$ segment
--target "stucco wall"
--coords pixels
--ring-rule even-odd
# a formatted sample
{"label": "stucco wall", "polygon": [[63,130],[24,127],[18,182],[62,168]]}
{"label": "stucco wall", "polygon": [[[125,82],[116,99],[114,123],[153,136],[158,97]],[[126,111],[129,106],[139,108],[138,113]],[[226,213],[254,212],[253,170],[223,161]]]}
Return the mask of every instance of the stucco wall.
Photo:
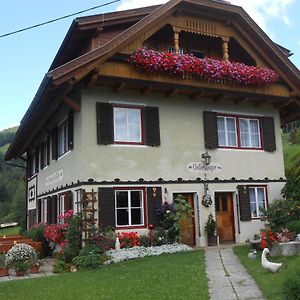
{"label": "stucco wall", "polygon": [[[138,93],[124,91],[112,94],[111,89],[99,89],[83,90],[81,115],[82,121],[82,145],[84,145],[83,158],[82,178],[92,178],[99,181],[104,180],[112,180],[116,178],[123,180],[136,180],[140,178],[151,180],[160,178],[167,179],[176,179],[180,176],[184,179],[192,179],[203,176],[191,174],[186,170],[186,166],[189,162],[200,161],[201,154],[205,152],[203,130],[203,110],[211,110],[224,113],[261,116],[270,116],[275,117],[277,150],[272,153],[261,150],[241,150],[223,149],[209,150],[213,162],[220,163],[224,169],[217,176],[223,179],[234,177],[239,179],[252,177],[255,179],[284,177],[284,170],[280,129],[278,113],[270,106],[263,105],[256,107],[251,104],[234,105],[230,101],[215,103],[209,99],[202,98],[192,101],[183,96],[176,96],[168,98],[161,94],[152,93],[144,96]],[[137,104],[159,107],[161,139],[161,145],[157,147],[118,145],[97,145],[96,118],[96,102],[105,102]]]}

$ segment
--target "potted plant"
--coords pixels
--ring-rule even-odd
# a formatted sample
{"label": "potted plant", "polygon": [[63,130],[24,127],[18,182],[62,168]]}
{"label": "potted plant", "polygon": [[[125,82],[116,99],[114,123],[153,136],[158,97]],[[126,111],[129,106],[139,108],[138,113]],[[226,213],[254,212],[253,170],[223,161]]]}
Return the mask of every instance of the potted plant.
{"label": "potted plant", "polygon": [[217,244],[216,224],[216,222],[212,214],[210,214],[208,218],[205,226],[205,230],[207,234],[208,246],[216,246]]}
{"label": "potted plant", "polygon": [[34,273],[33,274],[39,273],[40,269],[40,265],[38,261],[38,255],[36,251],[32,251],[31,253],[30,264],[30,273]]}
{"label": "potted plant", "polygon": [[9,274],[8,264],[7,257],[5,253],[0,253],[0,277],[8,276]]}
{"label": "potted plant", "polygon": [[30,263],[29,265],[28,261],[16,261],[14,264],[14,269],[16,273],[16,276],[23,276],[27,273],[25,272],[29,269]]}

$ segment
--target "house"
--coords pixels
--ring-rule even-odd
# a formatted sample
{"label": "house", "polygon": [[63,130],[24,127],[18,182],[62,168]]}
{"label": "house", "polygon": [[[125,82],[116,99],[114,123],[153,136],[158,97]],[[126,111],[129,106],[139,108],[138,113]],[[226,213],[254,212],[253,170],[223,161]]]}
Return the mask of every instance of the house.
{"label": "house", "polygon": [[[14,140],[5,156],[6,161],[20,156],[27,159],[27,226],[42,222],[55,223],[61,213],[71,208],[76,212],[83,210],[88,231],[89,220],[124,231],[133,230],[141,234],[148,231],[149,224],[157,225],[156,205],[165,201],[171,202],[179,194],[183,194],[193,208],[191,233],[188,243],[202,246],[207,244],[205,224],[210,212],[216,217],[220,242],[243,242],[257,232],[263,225],[260,219],[260,208],[266,208],[273,200],[281,197],[281,190],[285,183],[283,155],[281,140],[281,126],[300,117],[300,73],[288,58],[290,51],[274,43],[256,24],[242,8],[224,1],[202,0],[172,0],[163,5],[78,18],[74,20],[51,66],[24,117]],[[210,164],[203,164],[206,152],[211,158]]]}

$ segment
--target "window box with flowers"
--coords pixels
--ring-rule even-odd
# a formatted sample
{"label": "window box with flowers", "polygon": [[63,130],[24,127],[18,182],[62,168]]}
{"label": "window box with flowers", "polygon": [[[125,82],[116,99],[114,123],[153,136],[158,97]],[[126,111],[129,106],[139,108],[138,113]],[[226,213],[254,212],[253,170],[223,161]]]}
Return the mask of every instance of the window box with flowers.
{"label": "window box with flowers", "polygon": [[273,70],[268,68],[264,68],[246,65],[246,64],[208,58],[198,58],[192,54],[181,54],[171,53],[167,51],[161,52],[151,49],[140,48],[133,52],[129,58],[129,62],[137,68],[149,73],[162,73],[183,78],[191,78],[203,80],[210,82],[221,83],[240,86],[263,86],[277,82],[280,76]]}

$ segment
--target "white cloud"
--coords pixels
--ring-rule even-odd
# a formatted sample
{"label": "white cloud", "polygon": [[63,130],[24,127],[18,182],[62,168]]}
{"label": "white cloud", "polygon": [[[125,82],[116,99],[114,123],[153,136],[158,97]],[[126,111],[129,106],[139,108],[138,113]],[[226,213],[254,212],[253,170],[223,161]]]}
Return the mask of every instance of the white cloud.
{"label": "white cloud", "polygon": [[[230,0],[228,1],[235,5],[242,6],[258,25],[271,36],[274,34],[270,28],[268,28],[269,22],[275,19],[281,20],[284,24],[290,27],[292,26],[292,21],[288,14],[288,7],[296,0],[247,0],[249,1],[241,0]],[[117,8],[117,10],[123,10],[166,3],[169,0],[122,0],[122,2]]]}
{"label": "white cloud", "polygon": [[118,11],[122,10],[138,8],[139,7],[143,7],[155,5],[159,4],[163,4],[169,1],[167,0],[146,0],[123,0],[122,2],[117,8]]}

